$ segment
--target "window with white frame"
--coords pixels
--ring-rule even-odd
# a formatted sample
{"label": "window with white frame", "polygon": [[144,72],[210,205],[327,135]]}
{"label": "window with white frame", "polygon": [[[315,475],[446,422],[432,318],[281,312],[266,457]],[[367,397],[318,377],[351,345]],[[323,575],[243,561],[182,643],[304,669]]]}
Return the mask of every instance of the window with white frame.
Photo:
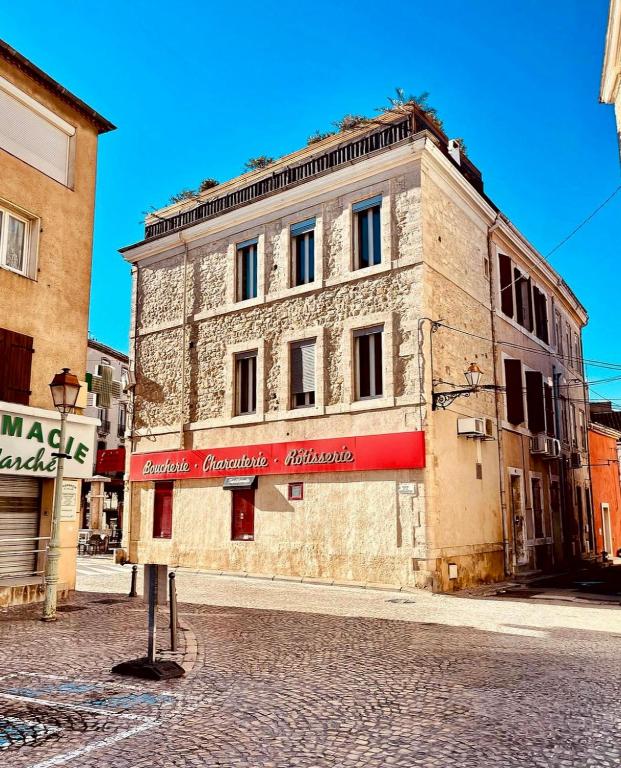
{"label": "window with white frame", "polygon": [[298,223],[291,226],[291,267],[292,285],[297,286],[312,283],[315,279],[315,241],[314,237],[315,219],[313,218]]}
{"label": "window with white frame", "polygon": [[237,300],[240,301],[251,299],[257,297],[257,268],[258,264],[257,251],[257,238],[240,243],[236,245],[237,273]]}
{"label": "window with white frame", "polygon": [[357,400],[374,398],[383,396],[383,363],[382,354],[383,324],[372,327],[354,331],[355,381],[355,391]]}
{"label": "window with white frame", "polygon": [[235,411],[236,415],[243,415],[256,413],[257,399],[257,350],[235,354],[235,390],[236,406]]}
{"label": "window with white frame", "polygon": [[29,275],[29,260],[28,256],[29,246],[29,233],[30,221],[4,208],[0,208],[0,266],[25,275]]}
{"label": "window with white frame", "polygon": [[290,346],[291,394],[291,405],[293,409],[313,406],[315,402],[315,377],[316,343],[315,339],[311,339],[293,343]]}
{"label": "window with white frame", "polygon": [[381,195],[354,204],[352,208],[354,219],[354,269],[360,269],[381,263],[381,208],[382,200]]}

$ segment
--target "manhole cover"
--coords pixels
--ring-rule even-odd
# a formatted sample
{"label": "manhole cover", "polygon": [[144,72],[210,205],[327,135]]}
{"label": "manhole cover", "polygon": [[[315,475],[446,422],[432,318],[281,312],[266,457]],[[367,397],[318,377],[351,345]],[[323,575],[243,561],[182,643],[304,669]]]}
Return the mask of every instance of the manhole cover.
{"label": "manhole cover", "polygon": [[100,599],[92,601],[91,600],[92,603],[108,605],[117,604],[126,602],[126,601],[122,599],[106,598],[104,599]]}
{"label": "manhole cover", "polygon": [[390,599],[387,599],[386,602],[401,604],[414,604],[415,602],[414,600],[403,598],[394,598]]}
{"label": "manhole cover", "polygon": [[57,612],[74,612],[84,610],[87,608],[84,606],[66,605],[62,605],[57,607]]}

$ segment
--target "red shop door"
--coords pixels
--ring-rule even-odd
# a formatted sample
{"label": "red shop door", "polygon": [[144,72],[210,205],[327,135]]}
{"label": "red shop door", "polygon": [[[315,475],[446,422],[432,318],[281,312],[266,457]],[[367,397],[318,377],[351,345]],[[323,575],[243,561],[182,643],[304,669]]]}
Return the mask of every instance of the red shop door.
{"label": "red shop door", "polygon": [[254,489],[237,489],[232,491],[232,540],[248,541],[254,539],[254,497],[255,493]]}

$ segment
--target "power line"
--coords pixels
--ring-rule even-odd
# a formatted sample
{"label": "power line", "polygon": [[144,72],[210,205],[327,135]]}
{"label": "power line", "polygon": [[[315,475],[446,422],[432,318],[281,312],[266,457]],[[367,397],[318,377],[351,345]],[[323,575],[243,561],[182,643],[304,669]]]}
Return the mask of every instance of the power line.
{"label": "power line", "polygon": [[603,208],[612,200],[621,189],[621,185],[619,185],[611,195],[600,205],[566,237],[562,240],[547,254],[546,258],[548,258],[571,238],[599,212]]}

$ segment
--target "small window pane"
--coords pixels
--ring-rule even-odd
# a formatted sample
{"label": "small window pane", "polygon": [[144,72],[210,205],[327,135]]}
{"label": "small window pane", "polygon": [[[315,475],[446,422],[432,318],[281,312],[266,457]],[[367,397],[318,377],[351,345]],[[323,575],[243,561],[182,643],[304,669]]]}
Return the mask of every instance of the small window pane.
{"label": "small window pane", "polygon": [[382,330],[374,330],[369,332],[356,332],[355,343],[356,367],[356,394],[358,400],[383,396],[383,372],[382,349]]}
{"label": "small window pane", "polygon": [[314,232],[310,231],[293,238],[293,251],[295,259],[294,264],[294,285],[301,285],[313,282],[315,278],[314,271]]}
{"label": "small window pane", "polygon": [[257,297],[257,245],[254,243],[237,249],[238,289],[238,300],[245,300]]}
{"label": "small window pane", "polygon": [[238,415],[251,414],[256,412],[256,355],[249,355],[245,354],[236,358],[236,398],[237,406],[236,411]]}
{"label": "small window pane", "polygon": [[354,214],[356,218],[357,247],[356,260],[356,267],[359,269],[374,265],[381,263],[381,237],[380,206],[374,206]]}
{"label": "small window pane", "polygon": [[8,220],[7,242],[5,262],[8,267],[22,272],[24,268],[25,223],[9,215]]}

